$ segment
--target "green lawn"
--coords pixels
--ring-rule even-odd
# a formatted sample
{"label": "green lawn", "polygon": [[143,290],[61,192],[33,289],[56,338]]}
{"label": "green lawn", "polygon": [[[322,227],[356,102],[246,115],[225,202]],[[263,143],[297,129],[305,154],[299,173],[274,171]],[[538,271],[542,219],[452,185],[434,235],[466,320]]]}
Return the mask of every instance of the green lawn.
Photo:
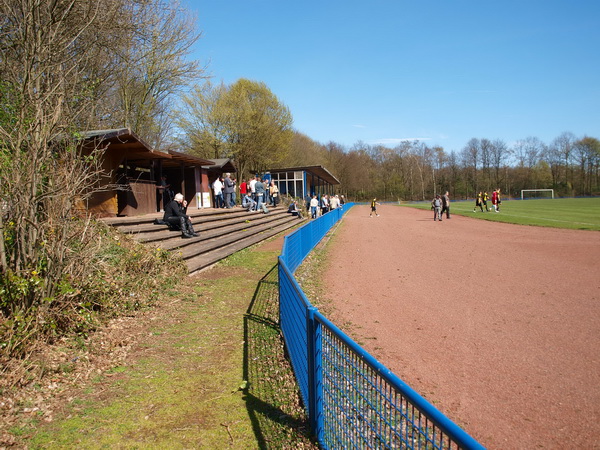
{"label": "green lawn", "polygon": [[[600,230],[600,198],[567,198],[563,199],[521,200],[503,200],[499,214],[492,211],[482,213],[478,207],[477,212],[473,212],[475,201],[455,201],[451,203],[451,213],[486,220],[526,225],[585,230]],[[414,203],[405,203],[401,205],[430,210],[430,204],[426,202],[416,202]],[[491,200],[487,205],[492,209]]]}

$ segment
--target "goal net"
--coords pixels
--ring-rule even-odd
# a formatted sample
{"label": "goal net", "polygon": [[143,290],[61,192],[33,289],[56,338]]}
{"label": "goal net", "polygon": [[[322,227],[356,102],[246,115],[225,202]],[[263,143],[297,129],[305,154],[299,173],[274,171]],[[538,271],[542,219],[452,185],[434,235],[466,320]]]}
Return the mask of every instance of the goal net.
{"label": "goal net", "polygon": [[521,199],[554,199],[554,189],[525,189],[521,191]]}

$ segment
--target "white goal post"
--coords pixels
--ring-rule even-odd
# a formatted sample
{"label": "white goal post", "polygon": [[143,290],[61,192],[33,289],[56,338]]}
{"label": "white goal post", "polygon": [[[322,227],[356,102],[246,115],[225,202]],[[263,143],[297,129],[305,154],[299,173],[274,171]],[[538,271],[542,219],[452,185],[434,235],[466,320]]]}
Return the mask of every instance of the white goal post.
{"label": "white goal post", "polygon": [[522,190],[521,191],[521,197],[522,201],[525,197],[526,199],[525,193],[530,192],[548,192],[551,194],[551,198],[554,199],[554,189],[524,189]]}

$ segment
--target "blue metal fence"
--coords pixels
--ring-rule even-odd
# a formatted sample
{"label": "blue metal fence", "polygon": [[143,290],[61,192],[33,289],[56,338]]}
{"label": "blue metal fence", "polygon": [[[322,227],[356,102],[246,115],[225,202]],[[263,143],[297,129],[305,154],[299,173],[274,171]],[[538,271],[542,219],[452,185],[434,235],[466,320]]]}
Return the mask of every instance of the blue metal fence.
{"label": "blue metal fence", "polygon": [[314,247],[354,204],[346,205],[308,223],[285,238],[282,253],[279,258],[280,323],[284,339],[304,403],[307,407],[313,433],[324,448],[398,448],[450,449],[454,448],[483,449],[481,445],[360,347],[310,304],[293,274]]}

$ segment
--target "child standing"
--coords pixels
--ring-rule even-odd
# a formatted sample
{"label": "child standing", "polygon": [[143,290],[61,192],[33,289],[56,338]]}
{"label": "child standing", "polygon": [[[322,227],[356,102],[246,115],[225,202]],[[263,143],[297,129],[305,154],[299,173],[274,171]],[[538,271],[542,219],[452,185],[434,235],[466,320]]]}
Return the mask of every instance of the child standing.
{"label": "child standing", "polygon": [[379,205],[380,205],[376,200],[376,198],[374,198],[371,203],[371,211],[369,217],[372,217],[372,215],[374,212],[376,216],[379,217],[379,215],[377,212],[376,206]]}
{"label": "child standing", "polygon": [[439,220],[440,222],[442,221],[441,210],[442,205],[442,201],[439,194],[432,200],[432,201],[431,205],[434,212],[434,221]]}

